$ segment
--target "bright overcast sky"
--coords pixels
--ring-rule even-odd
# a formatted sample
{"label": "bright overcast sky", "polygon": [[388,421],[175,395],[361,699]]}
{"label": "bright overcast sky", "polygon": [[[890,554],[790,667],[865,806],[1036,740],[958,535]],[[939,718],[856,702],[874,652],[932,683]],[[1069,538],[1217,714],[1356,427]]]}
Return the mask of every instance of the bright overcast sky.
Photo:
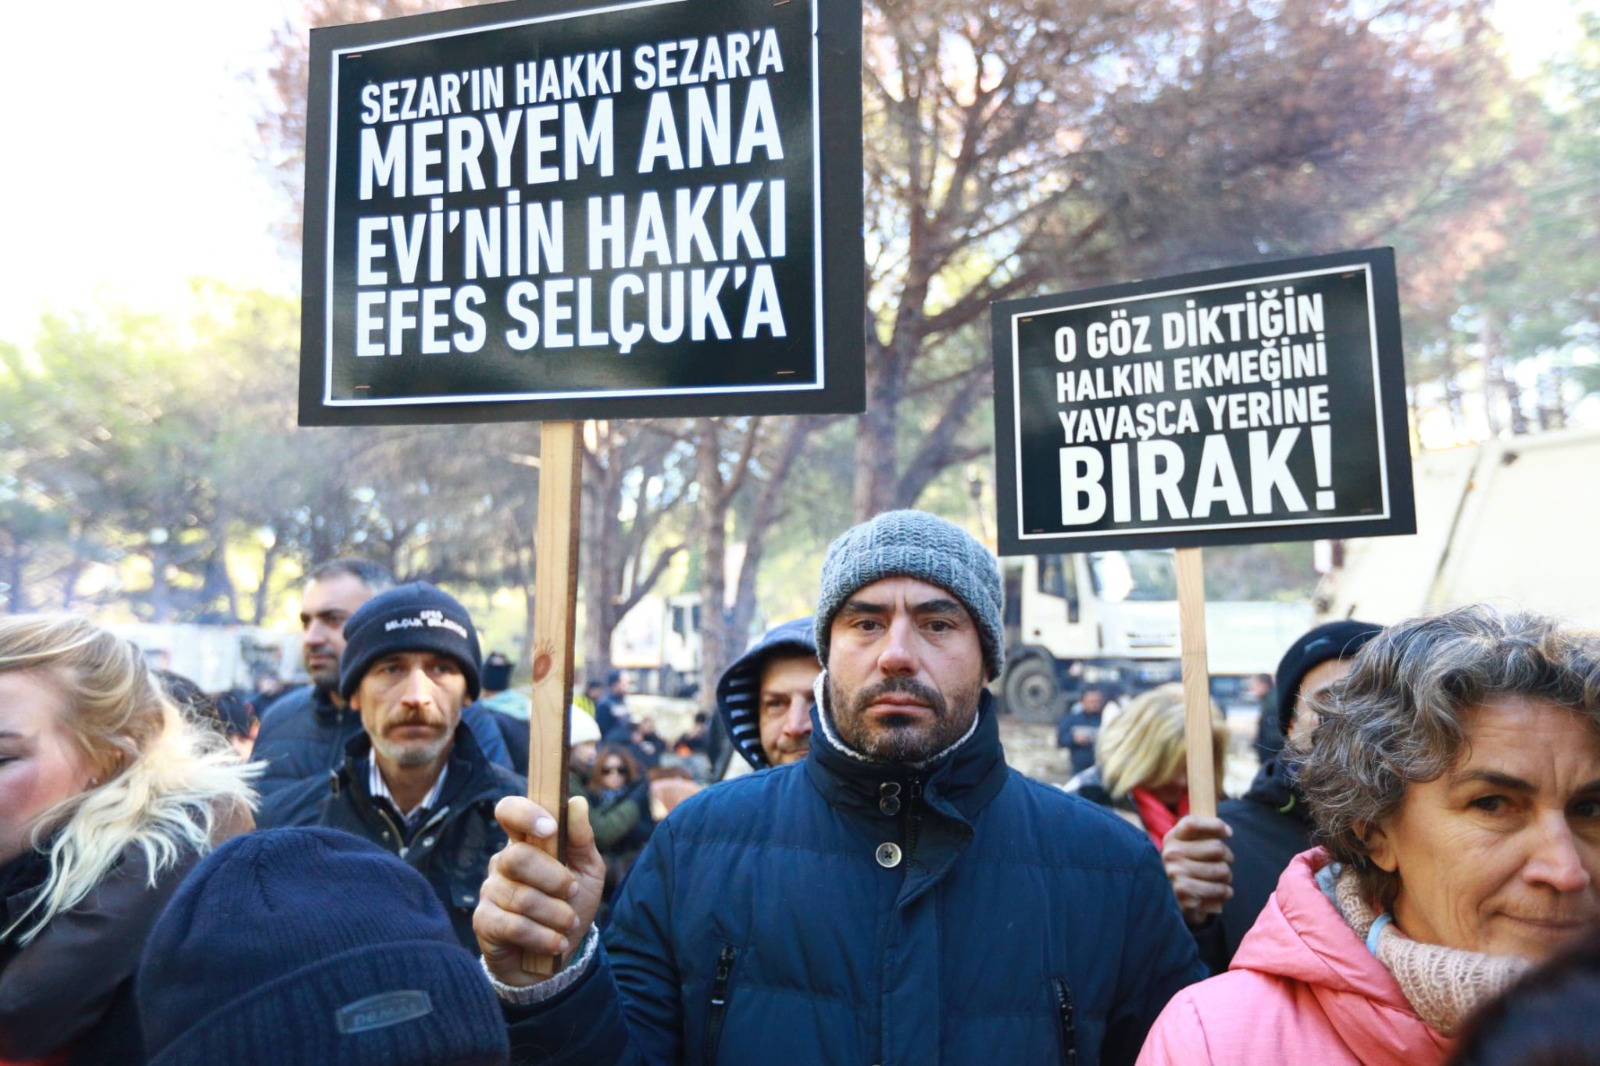
{"label": "bright overcast sky", "polygon": [[[116,302],[155,312],[182,307],[188,279],[199,276],[290,293],[298,290],[297,267],[284,254],[272,231],[287,209],[255,157],[254,98],[244,78],[260,68],[272,33],[299,5],[298,0],[76,0],[67,4],[29,3],[9,11],[0,42],[0,200],[6,217],[0,235],[0,340],[28,343],[42,315]],[[1571,38],[1571,0],[1501,0],[1512,50],[1528,65]]]}

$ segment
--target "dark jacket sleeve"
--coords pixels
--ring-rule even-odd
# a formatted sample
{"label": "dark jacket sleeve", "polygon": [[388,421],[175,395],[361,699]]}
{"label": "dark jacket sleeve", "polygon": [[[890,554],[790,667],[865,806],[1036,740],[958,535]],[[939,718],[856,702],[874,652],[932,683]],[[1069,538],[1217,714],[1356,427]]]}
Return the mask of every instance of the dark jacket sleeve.
{"label": "dark jacket sleeve", "polygon": [[475,701],[463,708],[461,716],[462,722],[467,725],[480,750],[492,764],[515,772],[515,766],[501,730],[494,720],[493,714],[479,702]]}
{"label": "dark jacket sleeve", "polygon": [[1110,1018],[1101,1060],[1104,1065],[1133,1064],[1154,1021],[1176,992],[1208,975],[1197,953],[1195,939],[1183,920],[1155,849],[1142,847],[1131,892],[1130,928],[1117,976],[1118,986],[1115,1000],[1120,1009]]}
{"label": "dark jacket sleeve", "polygon": [[511,1046],[511,1062],[517,1066],[563,1066],[631,1064],[643,1061],[631,1043],[606,953],[602,946],[588,974],[551,1001],[531,1008],[504,1006]]}
{"label": "dark jacket sleeve", "polygon": [[544,1005],[509,1014],[514,1063],[542,1066],[583,1066],[606,1063],[674,1063],[685,1060],[681,1040],[682,1029],[680,982],[673,956],[669,922],[672,851],[671,822],[665,823],[645,848],[617,900],[606,941],[592,969],[572,987]]}
{"label": "dark jacket sleeve", "polygon": [[267,768],[255,785],[264,801],[281,789],[308,778],[322,776],[342,758],[341,738],[320,726],[309,686],[285,695],[274,702],[263,717],[252,755],[253,761],[266,762]]}
{"label": "dark jacket sleeve", "polygon": [[257,829],[316,826],[320,824],[323,801],[330,795],[330,778],[327,771],[311,778],[294,782],[263,799],[255,820]]}
{"label": "dark jacket sleeve", "polygon": [[[17,952],[0,974],[0,1059],[15,1060],[42,1058],[84,1038],[114,1011],[132,1031],[120,1038],[139,1040],[131,1011],[115,1010],[124,1000],[131,1002],[134,973],[147,935],[164,905],[196,860],[192,854],[176,868],[165,869],[151,888],[142,850],[131,849],[78,906],[57,915],[34,940]],[[126,1061],[143,1061],[140,1053],[129,1053]]]}

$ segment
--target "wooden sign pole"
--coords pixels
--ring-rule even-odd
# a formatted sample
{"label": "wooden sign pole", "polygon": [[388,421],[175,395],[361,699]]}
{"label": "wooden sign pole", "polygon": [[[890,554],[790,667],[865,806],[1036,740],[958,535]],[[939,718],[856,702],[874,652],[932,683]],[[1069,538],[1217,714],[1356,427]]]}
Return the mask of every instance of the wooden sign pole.
{"label": "wooden sign pole", "polygon": [[1175,553],[1179,614],[1182,679],[1186,711],[1185,727],[1190,814],[1207,817],[1216,817],[1217,799],[1205,619],[1205,605],[1202,560],[1200,548],[1178,548]]}
{"label": "wooden sign pole", "polygon": [[[553,857],[565,859],[569,712],[574,670],[574,647],[580,507],[581,455],[577,438],[579,422],[546,422],[541,425],[540,478],[535,551],[535,593],[528,796],[556,816],[559,828],[555,838],[540,842]],[[527,952],[522,963],[526,973],[548,975],[554,972],[556,959]]]}

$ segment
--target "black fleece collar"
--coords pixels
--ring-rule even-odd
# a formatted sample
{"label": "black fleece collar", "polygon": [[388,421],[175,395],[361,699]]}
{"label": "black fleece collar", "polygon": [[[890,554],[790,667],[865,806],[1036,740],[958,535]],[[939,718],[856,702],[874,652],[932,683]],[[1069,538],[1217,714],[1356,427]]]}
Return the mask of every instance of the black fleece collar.
{"label": "black fleece collar", "polygon": [[925,801],[936,809],[945,808],[971,823],[1003,787],[1007,772],[992,696],[985,690],[981,691],[976,730],[933,762],[920,766],[870,760],[842,748],[831,727],[824,728],[822,699],[813,709],[813,740],[810,754],[803,764],[810,780],[832,806],[871,813],[878,812],[883,785],[892,782],[909,791],[914,783]]}

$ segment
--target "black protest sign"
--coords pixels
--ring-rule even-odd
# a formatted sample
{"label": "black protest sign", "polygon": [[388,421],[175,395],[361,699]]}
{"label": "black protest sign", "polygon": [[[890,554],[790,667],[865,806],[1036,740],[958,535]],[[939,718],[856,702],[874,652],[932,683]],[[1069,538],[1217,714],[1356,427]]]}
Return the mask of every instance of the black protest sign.
{"label": "black protest sign", "polygon": [[1007,554],[1226,544],[1412,533],[1415,529],[1393,250],[1380,249],[1238,267],[993,305],[995,375],[1000,549]]}
{"label": "black protest sign", "polygon": [[300,421],[316,425],[860,411],[864,403],[859,0],[648,0],[601,5],[575,0],[516,1],[312,32],[308,121]]}

